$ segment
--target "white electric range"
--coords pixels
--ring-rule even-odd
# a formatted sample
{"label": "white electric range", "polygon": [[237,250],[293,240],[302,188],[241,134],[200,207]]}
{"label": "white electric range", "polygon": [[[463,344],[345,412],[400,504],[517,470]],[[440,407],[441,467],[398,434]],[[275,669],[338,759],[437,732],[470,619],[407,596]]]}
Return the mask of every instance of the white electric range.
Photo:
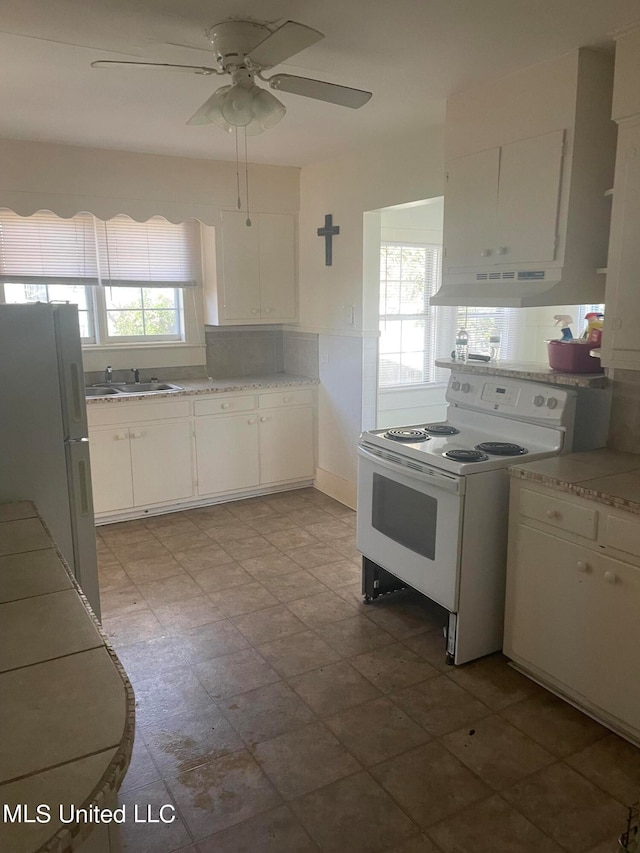
{"label": "white electric range", "polygon": [[358,447],[357,547],[363,556],[363,594],[369,603],[383,593],[410,586],[448,610],[447,660],[458,665],[500,649],[502,642],[509,485],[507,468],[511,463],[534,460],[571,451],[576,407],[576,390],[569,388],[453,371],[446,391],[447,415],[445,422],[363,432]]}

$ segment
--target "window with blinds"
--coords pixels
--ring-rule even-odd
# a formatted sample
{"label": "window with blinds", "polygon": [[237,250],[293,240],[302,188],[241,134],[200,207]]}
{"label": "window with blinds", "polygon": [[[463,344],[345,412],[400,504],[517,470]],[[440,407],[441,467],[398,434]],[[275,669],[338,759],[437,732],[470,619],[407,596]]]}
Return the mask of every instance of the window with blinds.
{"label": "window with blinds", "polygon": [[495,327],[501,334],[500,358],[514,358],[518,341],[522,336],[523,314],[516,309],[430,306],[430,297],[439,289],[441,278],[442,249],[440,245],[417,244],[404,244],[385,242],[381,243],[380,301],[379,386],[387,389],[448,381],[449,371],[435,367],[435,359],[449,357],[454,347],[456,332],[460,327],[466,328],[469,338],[469,352],[489,353],[489,332]]}
{"label": "window with blinds", "polygon": [[197,286],[199,266],[198,235],[196,222],[174,224],[158,216],[140,224],[124,214],[107,221],[102,221],[85,212],[65,220],[48,211],[41,211],[28,218],[3,208],[0,212],[0,282],[4,287],[4,297],[7,302],[66,301],[78,303],[82,336],[85,343],[109,343],[176,341],[184,339],[182,288]]}
{"label": "window with blinds", "polygon": [[384,242],[381,245],[379,383],[380,387],[390,387],[428,383],[436,380],[434,361],[439,348],[439,343],[442,332],[438,327],[436,309],[429,306],[429,300],[439,287],[441,270],[441,247],[434,245],[395,244]]}

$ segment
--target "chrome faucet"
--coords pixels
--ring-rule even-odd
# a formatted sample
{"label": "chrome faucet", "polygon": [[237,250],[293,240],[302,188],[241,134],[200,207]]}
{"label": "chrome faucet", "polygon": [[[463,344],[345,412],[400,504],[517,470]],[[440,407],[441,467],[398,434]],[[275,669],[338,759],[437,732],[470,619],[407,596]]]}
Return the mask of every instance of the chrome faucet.
{"label": "chrome faucet", "polygon": [[139,385],[140,381],[140,374],[139,369],[133,369],[132,367],[131,371],[134,375],[134,383]]}
{"label": "chrome faucet", "polygon": [[108,385],[112,383],[112,366],[108,365],[105,370],[105,381]]}

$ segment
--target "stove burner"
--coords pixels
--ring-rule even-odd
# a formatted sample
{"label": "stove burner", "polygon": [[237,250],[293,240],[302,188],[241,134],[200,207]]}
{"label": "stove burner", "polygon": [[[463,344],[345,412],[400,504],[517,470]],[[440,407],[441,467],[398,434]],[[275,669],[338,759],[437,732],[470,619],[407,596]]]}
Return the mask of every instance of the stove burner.
{"label": "stove burner", "polygon": [[477,450],[459,449],[452,449],[442,454],[446,457],[455,461],[464,462],[474,462],[485,461],[489,459],[489,456]]}
{"label": "stove burner", "polygon": [[420,442],[425,441],[429,438],[423,431],[419,430],[398,428],[399,429],[389,429],[384,435],[384,437],[397,441],[404,442]]}
{"label": "stove burner", "polygon": [[504,442],[485,442],[475,446],[477,450],[483,452],[493,455],[504,456],[513,456],[522,455],[528,453],[527,449],[517,444]]}
{"label": "stove burner", "polygon": [[460,431],[456,428],[447,424],[428,424],[423,427],[424,430],[427,434],[435,436],[447,436],[459,434]]}

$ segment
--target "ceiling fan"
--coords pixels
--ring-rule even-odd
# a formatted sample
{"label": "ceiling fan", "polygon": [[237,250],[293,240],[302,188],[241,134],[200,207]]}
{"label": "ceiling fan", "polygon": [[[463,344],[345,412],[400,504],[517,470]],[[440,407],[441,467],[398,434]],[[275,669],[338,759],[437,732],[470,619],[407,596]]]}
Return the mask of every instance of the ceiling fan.
{"label": "ceiling fan", "polygon": [[214,122],[229,132],[242,127],[247,135],[256,135],[276,125],[285,116],[286,108],[271,92],[255,84],[255,77],[266,83],[271,89],[303,96],[355,109],[361,107],[370,100],[371,92],[304,77],[282,74],[265,77],[264,71],[276,66],[325,37],[314,28],[289,20],[275,30],[257,22],[238,20],[228,20],[215,25],[206,30],[206,35],[212,45],[216,63],[215,67],[146,62],[102,60],[91,63],[93,68],[112,68],[120,66],[147,69],[160,69],[204,75],[230,75],[232,82],[216,90],[186,123],[195,126]]}

